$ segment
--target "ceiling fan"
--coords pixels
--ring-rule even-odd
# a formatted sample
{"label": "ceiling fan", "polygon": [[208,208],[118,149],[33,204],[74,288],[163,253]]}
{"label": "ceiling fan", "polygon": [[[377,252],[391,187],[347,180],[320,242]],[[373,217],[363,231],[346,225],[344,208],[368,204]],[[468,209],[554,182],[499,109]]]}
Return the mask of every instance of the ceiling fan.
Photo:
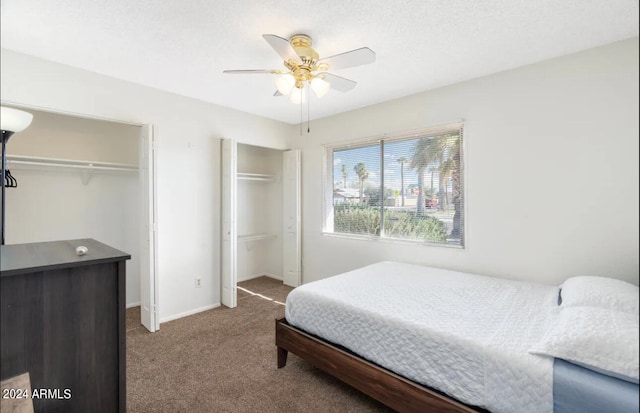
{"label": "ceiling fan", "polygon": [[286,70],[224,70],[223,73],[232,74],[274,74],[279,75],[275,80],[277,89],[273,96],[288,95],[291,102],[298,104],[303,103],[306,98],[304,90],[306,84],[319,99],[331,89],[343,92],[353,89],[356,85],[355,81],[329,73],[328,70],[335,70],[373,63],[375,59],[375,52],[368,48],[364,47],[324,58],[320,58],[318,54],[312,47],[312,39],[308,35],[302,34],[293,35],[289,40],[272,34],[264,34],[263,37],[269,44],[283,59]]}

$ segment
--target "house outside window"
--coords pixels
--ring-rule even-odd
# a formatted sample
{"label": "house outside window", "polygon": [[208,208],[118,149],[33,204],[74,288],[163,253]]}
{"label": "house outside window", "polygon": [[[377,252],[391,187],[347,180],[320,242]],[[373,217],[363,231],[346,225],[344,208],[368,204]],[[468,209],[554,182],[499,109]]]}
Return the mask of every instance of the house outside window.
{"label": "house outside window", "polygon": [[464,247],[463,123],[456,123],[438,127],[388,135],[325,148],[325,184],[324,233],[357,238],[397,240],[460,247]]}

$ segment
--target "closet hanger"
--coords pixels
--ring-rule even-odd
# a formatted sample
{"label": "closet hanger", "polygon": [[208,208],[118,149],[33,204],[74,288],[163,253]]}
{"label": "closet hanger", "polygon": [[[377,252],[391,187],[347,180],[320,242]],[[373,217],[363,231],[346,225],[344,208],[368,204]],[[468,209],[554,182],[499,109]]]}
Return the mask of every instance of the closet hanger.
{"label": "closet hanger", "polygon": [[10,177],[11,177],[10,173],[6,170],[5,171],[5,180],[3,184],[6,187],[12,187],[12,183],[13,183]]}
{"label": "closet hanger", "polygon": [[19,185],[17,185],[17,180],[11,175],[10,170],[6,169],[5,172],[5,181],[4,186],[8,188],[15,188]]}

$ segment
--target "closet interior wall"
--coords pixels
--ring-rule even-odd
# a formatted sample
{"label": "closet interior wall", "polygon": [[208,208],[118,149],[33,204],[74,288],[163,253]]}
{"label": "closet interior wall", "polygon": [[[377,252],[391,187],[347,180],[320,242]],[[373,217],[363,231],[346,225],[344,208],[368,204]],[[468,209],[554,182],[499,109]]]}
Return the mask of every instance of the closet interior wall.
{"label": "closet interior wall", "polygon": [[[33,122],[27,129],[12,136],[7,145],[7,167],[18,182],[17,188],[6,188],[6,243],[11,244],[85,238],[92,238],[131,254],[132,259],[126,262],[126,306],[138,305],[140,301],[140,266],[138,257],[140,247],[138,162],[140,127],[105,121],[24,109],[34,114]],[[104,165],[96,169],[90,165]]]}
{"label": "closet interior wall", "polygon": [[274,149],[243,144],[238,144],[237,155],[237,282],[244,281],[265,275],[279,280],[283,280],[283,264],[282,219],[283,197],[282,177],[283,165],[283,151]]}

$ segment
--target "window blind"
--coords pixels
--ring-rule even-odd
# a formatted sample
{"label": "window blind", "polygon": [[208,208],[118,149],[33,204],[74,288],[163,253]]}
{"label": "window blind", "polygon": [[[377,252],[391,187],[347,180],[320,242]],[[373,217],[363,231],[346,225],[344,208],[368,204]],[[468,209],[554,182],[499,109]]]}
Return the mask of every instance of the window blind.
{"label": "window blind", "polygon": [[463,139],[463,124],[457,123],[434,128],[405,132],[352,142],[326,148],[325,207],[325,232],[358,237],[362,236],[423,242],[439,245],[464,246],[464,201],[462,149]]}

